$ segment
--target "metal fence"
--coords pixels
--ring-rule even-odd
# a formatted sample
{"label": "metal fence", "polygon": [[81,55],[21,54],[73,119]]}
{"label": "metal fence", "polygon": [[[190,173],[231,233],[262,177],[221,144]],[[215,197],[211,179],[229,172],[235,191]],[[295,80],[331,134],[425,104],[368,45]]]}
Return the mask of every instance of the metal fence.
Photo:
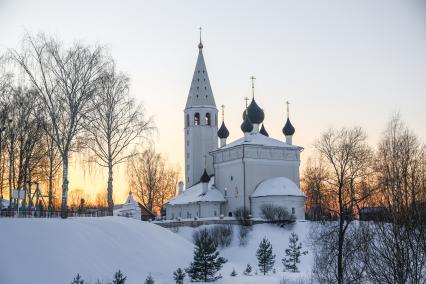
{"label": "metal fence", "polygon": [[[0,217],[9,218],[61,218],[61,211],[53,210],[52,211],[46,210],[18,210],[14,210],[4,209],[0,211]],[[67,215],[69,217],[103,217],[111,215],[108,210],[90,210],[83,212],[71,210],[68,210]]]}

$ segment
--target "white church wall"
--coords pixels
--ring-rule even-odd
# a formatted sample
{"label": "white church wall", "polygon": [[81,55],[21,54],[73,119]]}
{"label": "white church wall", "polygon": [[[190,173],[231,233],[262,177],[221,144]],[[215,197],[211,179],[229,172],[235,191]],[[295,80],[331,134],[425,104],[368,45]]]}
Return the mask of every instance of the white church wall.
{"label": "white church wall", "polygon": [[256,187],[263,181],[270,178],[279,177],[286,177],[293,181],[298,187],[300,183],[299,178],[299,162],[297,161],[264,160],[254,159],[245,159],[246,175],[246,202],[249,202],[251,194],[255,191]]}
{"label": "white church wall", "polygon": [[[251,210],[250,196],[255,190],[258,184],[267,179],[275,177],[286,177],[293,181],[296,185],[300,185],[299,175],[300,159],[299,152],[287,151],[289,154],[283,155],[282,149],[267,149],[257,146],[246,146],[244,156],[244,167],[243,164],[243,156],[242,147],[238,147],[221,152],[214,153],[216,159],[215,170],[215,180],[216,186],[225,196],[227,203],[224,209],[224,215],[229,216],[229,212],[233,212],[244,205],[244,182],[246,187],[245,198],[246,209]],[[291,160],[283,160],[286,156]],[[236,194],[236,188],[238,188],[238,194]],[[279,159],[282,155],[283,159]]]}
{"label": "white church wall", "polygon": [[243,169],[242,164],[240,159],[235,160],[215,165],[215,180],[216,188],[222,192],[227,202],[223,209],[223,214],[228,217],[230,212],[233,213],[237,209],[243,206],[243,190],[244,186],[243,175]]}
{"label": "white church wall", "polygon": [[295,215],[298,220],[305,220],[304,203],[305,198],[302,196],[265,196],[263,197],[259,197],[251,198],[252,213],[253,217],[262,218],[262,214],[261,209],[262,205],[269,204],[283,207],[287,209],[289,213]]}
{"label": "white church wall", "polygon": [[196,217],[199,218],[211,217],[215,217],[215,212],[217,217],[219,217],[221,213],[221,204],[217,202],[203,202],[199,204],[194,203],[179,205],[166,205],[166,219],[170,220],[178,218],[185,219],[191,219]]}
{"label": "white church wall", "polygon": [[[217,139],[217,110],[215,107],[203,106],[198,107],[193,107],[185,110],[185,185],[187,189],[199,181],[204,169],[206,156],[207,162],[206,160],[207,171],[209,175],[213,174],[213,157],[208,153],[218,148]],[[195,113],[199,113],[200,117],[200,125],[194,125],[194,119]],[[211,116],[211,125],[207,125],[205,117],[208,112]],[[189,125],[188,127],[186,114],[189,116]]]}

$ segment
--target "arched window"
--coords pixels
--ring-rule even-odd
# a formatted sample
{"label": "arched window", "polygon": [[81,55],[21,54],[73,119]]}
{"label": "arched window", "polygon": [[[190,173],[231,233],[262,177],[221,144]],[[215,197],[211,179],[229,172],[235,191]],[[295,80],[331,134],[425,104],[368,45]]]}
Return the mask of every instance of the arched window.
{"label": "arched window", "polygon": [[210,126],[211,124],[211,117],[210,113],[206,113],[205,120],[205,124]]}
{"label": "arched window", "polygon": [[200,125],[200,114],[199,113],[195,113],[194,118],[194,125]]}
{"label": "arched window", "polygon": [[186,126],[189,127],[190,125],[190,118],[188,113],[186,116]]}
{"label": "arched window", "polygon": [[217,126],[218,124],[218,118],[216,114],[215,117],[215,124],[213,124]]}

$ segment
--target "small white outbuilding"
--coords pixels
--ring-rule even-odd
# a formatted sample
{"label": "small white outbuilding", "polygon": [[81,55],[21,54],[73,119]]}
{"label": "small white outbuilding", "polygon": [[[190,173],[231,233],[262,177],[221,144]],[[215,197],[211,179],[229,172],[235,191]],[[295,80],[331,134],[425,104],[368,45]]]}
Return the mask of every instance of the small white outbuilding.
{"label": "small white outbuilding", "polygon": [[288,212],[300,220],[305,218],[304,207],[305,196],[303,192],[299,190],[298,186],[291,180],[285,177],[276,177],[265,180],[258,185],[253,193],[250,197],[253,217],[262,217],[262,213],[261,209],[263,205],[272,205],[286,208]]}

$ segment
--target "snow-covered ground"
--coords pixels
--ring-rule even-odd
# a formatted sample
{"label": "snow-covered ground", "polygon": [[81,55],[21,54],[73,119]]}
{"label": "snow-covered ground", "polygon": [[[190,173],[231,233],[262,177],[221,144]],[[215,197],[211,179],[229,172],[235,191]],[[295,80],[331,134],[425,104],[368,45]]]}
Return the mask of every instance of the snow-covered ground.
{"label": "snow-covered ground", "polygon": [[[198,228],[183,227],[176,233],[153,224],[122,217],[104,217],[102,218],[70,218],[66,220],[56,219],[0,219],[0,284],[63,284],[70,283],[76,274],[80,273],[87,282],[93,284],[98,280],[111,281],[114,273],[119,269],[127,276],[127,284],[142,284],[150,272],[157,283],[173,283],[172,274],[177,267],[186,268],[193,257],[192,232]],[[239,247],[238,234],[238,226],[234,226],[234,238],[230,247],[221,250],[221,255],[228,259],[221,273],[224,277],[216,283],[279,283],[283,276],[292,279],[309,276],[312,264],[312,253],[302,257],[300,267],[301,273],[294,274],[282,271],[281,261],[291,232],[297,232],[306,249],[308,232],[310,227],[310,222],[298,222],[283,228],[267,224],[255,225],[249,234],[247,246]],[[258,268],[255,254],[260,241],[265,236],[271,241],[276,259],[276,274],[245,276],[241,274],[249,262],[253,268],[253,274]],[[235,268],[239,276],[231,277],[230,273]],[[189,283],[187,278],[185,283]]]}
{"label": "snow-covered ground", "polygon": [[[309,240],[310,222],[299,221],[293,224],[287,225],[282,228],[276,225],[268,224],[264,224],[254,225],[252,231],[249,233],[246,246],[239,246],[238,233],[238,226],[234,226],[234,237],[230,246],[221,250],[221,255],[228,259],[221,272],[223,278],[216,282],[221,284],[242,283],[272,283],[279,284],[283,278],[294,280],[298,279],[303,280],[309,279],[313,262],[313,254],[308,246]],[[309,250],[308,254],[301,257],[301,262],[299,266],[300,273],[283,272],[283,266],[281,260],[284,257],[285,249],[288,248],[289,237],[292,232],[297,233],[304,249]],[[256,251],[263,237],[266,237],[271,243],[273,247],[273,252],[276,256],[275,261],[276,274],[270,273],[264,277],[259,271],[257,276],[254,272],[258,270],[257,264]],[[177,233],[191,242],[193,232],[200,228],[194,228],[184,227],[179,229]],[[243,272],[247,264],[251,265],[253,269],[252,276],[244,276]],[[239,276],[231,277],[230,275],[234,267]],[[203,226],[206,227],[215,225]]]}
{"label": "snow-covered ground", "polygon": [[58,219],[18,219],[0,218],[0,284],[65,284],[70,283],[76,274],[80,273],[86,281],[90,281],[94,284],[97,279],[112,281],[113,274],[119,269],[127,276],[128,284],[142,284],[150,272],[157,283],[172,283],[172,273],[177,267],[187,265],[192,257],[193,245],[181,237],[167,230],[156,225],[132,219],[121,217],[103,217],[101,218],[70,218],[66,220]]}

